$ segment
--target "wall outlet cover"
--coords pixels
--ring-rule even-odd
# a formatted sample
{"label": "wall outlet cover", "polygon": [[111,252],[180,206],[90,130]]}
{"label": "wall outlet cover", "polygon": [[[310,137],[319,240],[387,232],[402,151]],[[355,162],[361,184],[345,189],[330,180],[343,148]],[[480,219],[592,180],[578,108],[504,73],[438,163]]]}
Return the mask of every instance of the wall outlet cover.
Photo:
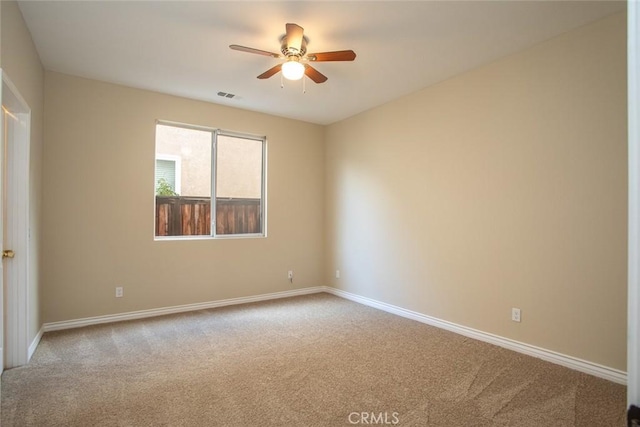
{"label": "wall outlet cover", "polygon": [[520,322],[521,320],[521,312],[519,308],[512,308],[512,320],[516,322]]}

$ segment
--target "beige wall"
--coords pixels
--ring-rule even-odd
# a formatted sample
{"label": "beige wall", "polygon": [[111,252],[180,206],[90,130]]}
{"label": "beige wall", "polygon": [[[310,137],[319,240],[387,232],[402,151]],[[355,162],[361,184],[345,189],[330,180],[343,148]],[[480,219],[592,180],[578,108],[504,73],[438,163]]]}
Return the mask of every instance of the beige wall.
{"label": "beige wall", "polygon": [[[323,238],[323,128],[317,125],[59,74],[45,72],[45,127],[47,142],[45,149],[43,206],[46,212],[43,223],[44,260],[42,275],[44,281],[43,304],[44,321],[49,322],[282,291],[322,284]],[[267,238],[166,241],[154,241],[154,132],[157,119],[266,135],[268,140]],[[114,298],[114,287],[124,285],[124,298]],[[294,284],[289,284],[286,272],[291,269],[295,272]]]}
{"label": "beige wall", "polygon": [[30,186],[30,258],[31,264],[29,290],[29,343],[33,340],[40,329],[41,323],[39,306],[40,296],[40,282],[42,277],[39,270],[41,239],[41,217],[43,130],[43,109],[44,73],[36,50],[16,2],[2,0],[0,4],[1,61],[0,66],[9,77],[31,109]]}
{"label": "beige wall", "polygon": [[[325,282],[335,287],[446,320],[625,371],[626,343],[627,140],[626,131],[626,15],[618,14],[548,41],[537,46],[328,127],[325,152],[326,250]],[[522,309],[522,323],[515,323],[510,320],[512,306]],[[341,280],[333,277],[337,268],[341,269]]]}

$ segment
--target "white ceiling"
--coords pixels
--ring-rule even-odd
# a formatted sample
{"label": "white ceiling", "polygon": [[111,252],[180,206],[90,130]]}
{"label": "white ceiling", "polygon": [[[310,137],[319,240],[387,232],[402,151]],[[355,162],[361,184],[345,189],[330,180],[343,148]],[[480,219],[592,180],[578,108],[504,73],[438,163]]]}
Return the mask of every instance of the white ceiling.
{"label": "white ceiling", "polygon": [[[625,9],[625,1],[388,1],[360,2],[301,1],[297,2],[201,1],[20,1],[19,5],[45,68],[54,71],[322,124],[332,123],[528,47],[569,30]],[[230,50],[229,44],[237,44],[274,52],[279,52],[279,41],[289,21],[304,26],[309,52],[351,49],[358,53],[355,62],[315,63],[315,67],[330,78],[326,83],[318,84],[306,79],[306,93],[302,94],[302,82],[285,81],[284,89],[280,87],[280,74],[264,81],[255,77],[278,63],[276,59]],[[220,91],[236,94],[237,98],[227,99],[216,95]]]}

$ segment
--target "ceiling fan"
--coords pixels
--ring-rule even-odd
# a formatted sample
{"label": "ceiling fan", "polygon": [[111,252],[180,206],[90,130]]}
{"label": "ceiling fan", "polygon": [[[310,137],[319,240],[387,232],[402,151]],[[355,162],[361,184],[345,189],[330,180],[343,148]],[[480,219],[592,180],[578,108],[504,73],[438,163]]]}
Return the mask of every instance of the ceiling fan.
{"label": "ceiling fan", "polygon": [[281,70],[284,77],[290,80],[296,80],[300,79],[305,75],[316,83],[322,83],[326,81],[327,77],[308,64],[313,62],[336,61],[353,61],[356,56],[355,52],[351,50],[347,50],[316,53],[307,53],[307,45],[308,39],[303,35],[304,29],[298,25],[293,23],[286,23],[286,33],[281,39],[281,53],[275,53],[248,47],[237,45],[229,45],[231,49],[244,52],[252,53],[279,59],[286,59],[284,62],[273,67],[258,76],[257,79],[266,79],[271,77]]}

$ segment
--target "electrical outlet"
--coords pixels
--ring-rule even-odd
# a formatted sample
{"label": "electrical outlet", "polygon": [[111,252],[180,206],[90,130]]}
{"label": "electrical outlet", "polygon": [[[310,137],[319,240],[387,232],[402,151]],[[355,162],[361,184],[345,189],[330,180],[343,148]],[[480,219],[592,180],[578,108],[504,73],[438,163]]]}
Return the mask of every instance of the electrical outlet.
{"label": "electrical outlet", "polygon": [[335,274],[335,278],[338,279],[340,278],[340,270],[336,270]]}
{"label": "electrical outlet", "polygon": [[116,287],[115,290],[115,297],[119,298],[122,297],[123,297],[123,287]]}
{"label": "electrical outlet", "polygon": [[293,282],[293,271],[291,270],[289,271],[288,272],[288,278],[290,282]]}
{"label": "electrical outlet", "polygon": [[521,322],[521,310],[518,308],[512,308],[512,321],[517,322]]}

